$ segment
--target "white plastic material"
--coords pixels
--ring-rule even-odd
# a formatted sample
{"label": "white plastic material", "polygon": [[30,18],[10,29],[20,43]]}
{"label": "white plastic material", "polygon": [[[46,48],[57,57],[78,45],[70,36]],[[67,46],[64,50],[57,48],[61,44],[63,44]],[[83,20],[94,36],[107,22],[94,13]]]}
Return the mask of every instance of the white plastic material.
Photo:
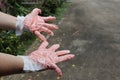
{"label": "white plastic material", "polygon": [[15,30],[16,36],[18,36],[22,35],[24,26],[23,22],[25,18],[24,16],[17,16],[16,27],[16,32]]}
{"label": "white plastic material", "polygon": [[38,71],[44,69],[45,69],[42,65],[38,64],[32,60],[27,56],[18,56],[21,57],[23,59],[24,65],[23,71],[27,71],[25,72],[32,71]]}

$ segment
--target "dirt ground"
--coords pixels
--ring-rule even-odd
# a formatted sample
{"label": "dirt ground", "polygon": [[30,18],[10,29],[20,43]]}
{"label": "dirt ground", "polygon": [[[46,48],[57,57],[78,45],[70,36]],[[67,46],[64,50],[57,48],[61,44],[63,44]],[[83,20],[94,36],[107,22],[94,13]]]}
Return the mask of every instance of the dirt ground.
{"label": "dirt ground", "polygon": [[[15,75],[11,75],[6,77],[2,77],[0,80],[120,80],[120,8],[120,0],[67,0],[69,1],[71,5],[70,6],[65,13],[65,14],[62,19],[58,22],[59,28],[59,30],[55,31],[55,36],[49,38],[48,41],[51,45],[57,43],[61,44],[61,49],[67,49],[71,50],[71,53],[75,54],[75,58],[70,61],[61,63],[58,64],[60,68],[61,68],[63,72],[63,76],[61,78],[57,77],[56,73],[53,71],[49,70],[40,72],[30,73],[19,74]],[[37,46],[33,44],[36,49]]]}

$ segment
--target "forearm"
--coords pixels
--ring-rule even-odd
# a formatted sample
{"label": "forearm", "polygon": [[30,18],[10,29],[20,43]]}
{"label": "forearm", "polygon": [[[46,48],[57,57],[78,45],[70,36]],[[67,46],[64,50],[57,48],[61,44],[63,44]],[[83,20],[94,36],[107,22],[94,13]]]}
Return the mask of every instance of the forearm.
{"label": "forearm", "polygon": [[22,58],[15,56],[7,54],[0,53],[0,76],[12,74],[17,73],[19,73],[23,71],[24,62],[23,62]]}
{"label": "forearm", "polygon": [[16,17],[10,15],[0,12],[0,29],[14,29],[15,31],[16,21]]}

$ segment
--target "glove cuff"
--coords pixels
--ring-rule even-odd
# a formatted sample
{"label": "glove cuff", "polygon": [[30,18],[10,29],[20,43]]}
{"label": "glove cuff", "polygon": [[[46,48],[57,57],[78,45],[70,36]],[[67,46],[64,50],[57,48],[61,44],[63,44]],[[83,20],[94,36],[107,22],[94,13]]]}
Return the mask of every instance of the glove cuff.
{"label": "glove cuff", "polygon": [[16,31],[15,29],[16,36],[18,36],[22,35],[24,26],[23,22],[25,18],[24,16],[17,16],[16,25]]}
{"label": "glove cuff", "polygon": [[23,71],[29,72],[30,71],[38,71],[44,69],[45,69],[44,66],[41,65],[35,62],[27,56],[18,56],[21,57],[23,60],[24,64]]}

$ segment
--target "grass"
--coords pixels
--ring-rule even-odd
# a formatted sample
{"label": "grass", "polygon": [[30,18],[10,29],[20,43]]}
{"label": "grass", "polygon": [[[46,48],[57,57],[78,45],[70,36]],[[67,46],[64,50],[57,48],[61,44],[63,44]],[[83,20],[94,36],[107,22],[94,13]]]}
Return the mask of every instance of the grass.
{"label": "grass", "polygon": [[25,52],[29,47],[32,43],[32,42],[36,40],[36,36],[30,32],[25,32],[20,38],[21,43],[18,47],[18,53],[16,54],[21,55],[25,53]]}
{"label": "grass", "polygon": [[69,3],[65,2],[64,2],[62,6],[58,8],[57,9],[55,14],[53,15],[57,17],[57,19],[61,19],[63,17],[64,13],[67,9],[69,5]]}

